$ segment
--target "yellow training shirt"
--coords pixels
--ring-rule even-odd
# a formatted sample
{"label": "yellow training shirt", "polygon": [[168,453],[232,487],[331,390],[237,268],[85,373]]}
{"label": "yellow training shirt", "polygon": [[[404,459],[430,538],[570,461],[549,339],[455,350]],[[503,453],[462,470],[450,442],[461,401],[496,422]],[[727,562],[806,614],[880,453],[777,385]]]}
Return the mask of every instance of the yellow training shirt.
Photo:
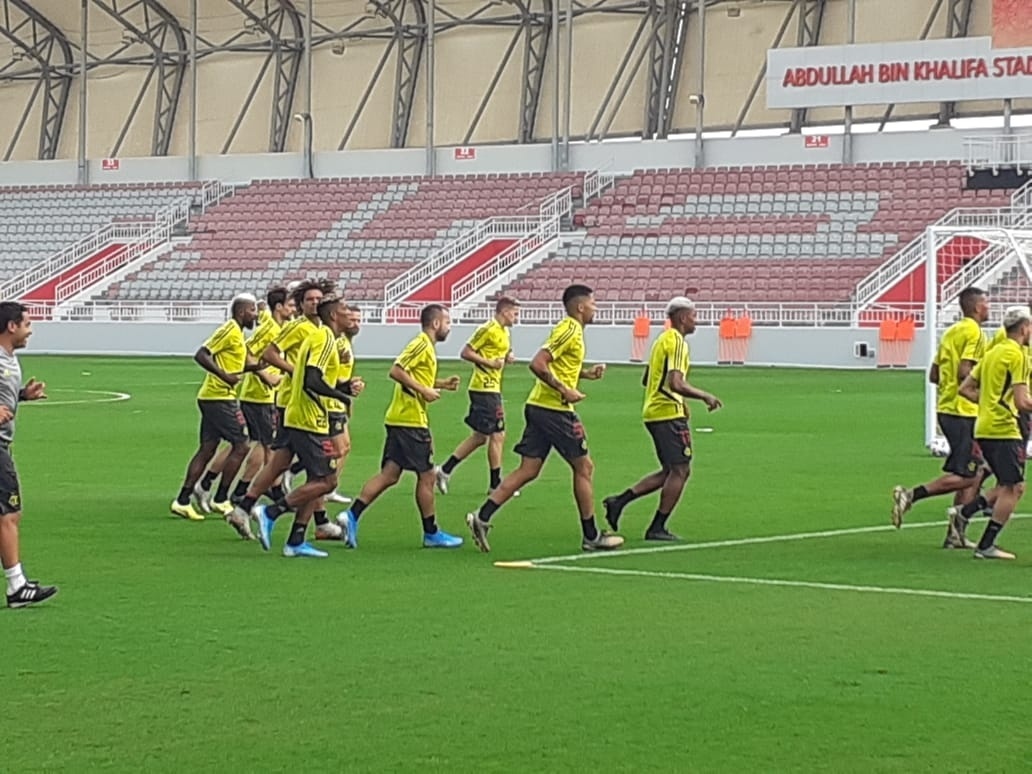
{"label": "yellow training shirt", "polygon": [[[226,373],[239,374],[243,372],[246,362],[246,344],[242,328],[236,321],[231,319],[218,328],[202,346],[211,353],[216,364]],[[211,373],[207,373],[196,398],[200,400],[237,400],[236,388],[230,386]]]}
{"label": "yellow training shirt", "polygon": [[[577,388],[585,356],[583,326],[576,320],[568,316],[554,327],[542,348],[550,352],[553,359],[548,368],[559,382],[570,388]],[[541,381],[537,380],[527,400],[527,404],[549,409],[563,411],[573,411],[571,405],[565,402],[558,391]]]}
{"label": "yellow training shirt", "polygon": [[[402,368],[419,384],[432,388],[437,381],[437,362],[435,345],[426,333],[421,332],[405,348],[394,363]],[[385,424],[395,426],[423,428],[429,427],[426,403],[422,397],[411,392],[399,383],[395,383],[393,395],[385,416]]]}
{"label": "yellow training shirt", "polygon": [[[343,334],[336,339],[335,344],[339,361],[338,380],[343,381],[350,379],[354,366],[353,354],[350,340]],[[348,406],[337,399],[329,398],[323,398],[327,409],[330,413],[348,413]]]}
{"label": "yellow training shirt", "polygon": [[669,388],[668,381],[669,374],[674,371],[679,371],[687,379],[689,368],[689,356],[687,343],[681,333],[671,327],[663,332],[652,345],[645,381],[645,394],[643,410],[643,418],[645,422],[651,422],[683,418],[689,415],[684,397],[674,392]]}
{"label": "yellow training shirt", "polygon": [[1029,362],[1026,350],[1010,338],[993,348],[986,355],[976,366],[972,373],[974,379],[978,381],[980,386],[977,419],[975,425],[975,438],[989,440],[1021,440],[1018,412],[1014,402],[1013,388],[1015,384],[1027,383],[1029,378]]}
{"label": "yellow training shirt", "polygon": [[338,382],[340,363],[334,334],[327,326],[316,327],[313,331],[301,344],[297,351],[296,370],[295,377],[291,383],[290,393],[283,421],[287,427],[311,433],[329,435],[329,419],[324,397],[309,392],[304,386],[304,372],[309,365],[318,368],[324,381],[333,388]]}
{"label": "yellow training shirt", "polygon": [[[492,319],[479,327],[468,341],[468,346],[485,359],[505,359],[511,350],[511,341],[509,329]],[[496,393],[500,392],[503,372],[502,368],[495,369],[475,365],[469,388],[470,392],[483,392]]]}
{"label": "yellow training shirt", "polygon": [[962,359],[977,362],[983,358],[986,346],[985,337],[977,322],[970,318],[966,317],[948,328],[944,333],[940,342],[935,361],[939,369],[937,412],[946,414],[967,417],[975,417],[978,413],[977,405],[958,395],[959,382],[958,371]]}
{"label": "yellow training shirt", "polygon": [[[257,360],[261,360],[268,345],[274,341],[281,330],[281,326],[270,313],[260,324],[247,343],[247,350],[250,355]],[[269,405],[273,403],[276,389],[267,385],[254,373],[246,373],[243,379],[240,390],[240,400],[245,402]],[[267,365],[263,370],[272,374],[279,373],[277,369]]]}
{"label": "yellow training shirt", "polygon": [[[284,359],[296,369],[298,352],[305,339],[321,326],[306,317],[302,316],[292,320],[282,327],[280,333],[273,342],[280,351]],[[291,374],[284,373],[283,378],[278,387],[276,405],[285,409],[289,401],[291,392]]]}

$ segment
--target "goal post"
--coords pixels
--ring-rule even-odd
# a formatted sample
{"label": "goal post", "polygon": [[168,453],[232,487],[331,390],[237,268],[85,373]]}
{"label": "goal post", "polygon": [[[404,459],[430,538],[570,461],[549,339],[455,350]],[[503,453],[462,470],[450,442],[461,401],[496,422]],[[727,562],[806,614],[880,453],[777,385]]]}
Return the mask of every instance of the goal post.
{"label": "goal post", "polygon": [[[925,238],[924,314],[926,331],[924,367],[925,373],[935,357],[940,339],[945,330],[962,317],[959,301],[960,292],[968,287],[977,286],[989,294],[990,316],[983,326],[983,334],[990,340],[1001,323],[1005,309],[1010,306],[1032,304],[1032,267],[1029,262],[1032,251],[1032,229],[1007,227],[998,225],[958,224],[947,226],[931,226],[926,229]],[[948,450],[939,430],[936,417],[937,387],[925,380],[925,444],[933,453],[942,454]],[[988,220],[989,213],[983,210],[980,219]],[[991,211],[999,220],[1004,211]]]}

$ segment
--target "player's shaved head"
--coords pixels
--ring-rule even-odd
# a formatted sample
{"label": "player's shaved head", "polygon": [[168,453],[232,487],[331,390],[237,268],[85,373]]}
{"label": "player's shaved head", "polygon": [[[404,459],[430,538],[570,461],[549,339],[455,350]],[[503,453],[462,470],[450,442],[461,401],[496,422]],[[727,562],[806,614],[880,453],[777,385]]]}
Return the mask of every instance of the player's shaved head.
{"label": "player's shaved head", "polygon": [[421,309],[420,320],[421,327],[425,329],[432,327],[434,323],[445,315],[447,310],[441,304],[430,304]]}
{"label": "player's shaved head", "polygon": [[987,292],[977,287],[969,287],[961,291],[959,298],[960,307],[964,315],[970,317],[979,317],[980,306],[985,306],[987,311],[987,305],[986,303],[988,296]]}
{"label": "player's shaved head", "polygon": [[588,286],[581,284],[573,284],[566,288],[562,296],[562,302],[568,310],[572,304],[575,304],[589,297],[593,294],[593,290]]}

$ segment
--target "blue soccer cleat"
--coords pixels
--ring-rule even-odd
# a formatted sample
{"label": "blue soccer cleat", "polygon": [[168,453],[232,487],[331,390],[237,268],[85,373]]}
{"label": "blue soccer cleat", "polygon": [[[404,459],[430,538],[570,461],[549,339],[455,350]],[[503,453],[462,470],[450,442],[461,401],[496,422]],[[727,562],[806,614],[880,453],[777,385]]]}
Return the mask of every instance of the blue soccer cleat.
{"label": "blue soccer cleat", "polygon": [[271,534],[274,527],[275,521],[267,515],[267,505],[258,505],[252,510],[252,514],[258,522],[258,539],[264,551],[269,551],[271,544]]}
{"label": "blue soccer cleat", "polygon": [[306,542],[304,542],[297,546],[285,545],[283,549],[283,556],[288,557],[326,558],[330,555],[327,552],[317,549]]}
{"label": "blue soccer cleat", "polygon": [[353,549],[358,548],[357,535],[359,522],[350,509],[338,515],[336,521],[343,531],[342,539],[346,546]]}
{"label": "blue soccer cleat", "polygon": [[462,546],[464,542],[462,538],[446,533],[438,528],[437,532],[432,534],[424,533],[423,538],[423,548],[458,548]]}

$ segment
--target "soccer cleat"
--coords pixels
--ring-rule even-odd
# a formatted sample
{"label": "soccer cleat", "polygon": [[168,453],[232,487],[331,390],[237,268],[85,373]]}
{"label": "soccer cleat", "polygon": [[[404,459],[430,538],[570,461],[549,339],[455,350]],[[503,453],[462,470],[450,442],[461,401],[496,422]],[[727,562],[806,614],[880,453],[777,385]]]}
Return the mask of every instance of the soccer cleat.
{"label": "soccer cleat", "polygon": [[618,535],[605,531],[599,531],[595,539],[591,540],[584,538],[582,542],[582,550],[587,551],[603,551],[614,550],[622,546],[624,542],[624,538]]}
{"label": "soccer cleat", "polygon": [[328,495],[327,495],[325,499],[330,502],[344,505],[348,505],[352,502],[352,498],[346,496],[336,491]]}
{"label": "soccer cleat", "polygon": [[947,509],[946,513],[949,523],[947,534],[944,540],[943,547],[945,549],[961,548],[968,549],[973,549],[977,547],[977,544],[967,538],[965,533],[968,525],[968,520],[962,516],[961,507],[953,506]]}
{"label": "soccer cleat", "polygon": [[462,538],[446,533],[439,529],[435,534],[424,533],[423,538],[423,548],[444,548],[449,549],[461,547],[464,542]]}
{"label": "soccer cleat", "polygon": [[471,512],[467,514],[466,523],[471,533],[474,542],[480,551],[486,553],[490,552],[490,546],[487,538],[487,534],[491,526],[488,522],[480,520],[478,514]]}
{"label": "soccer cleat", "polygon": [[897,529],[901,527],[904,515],[909,511],[913,503],[911,494],[908,490],[901,486],[896,486],[893,490],[892,496],[893,504],[891,515],[893,524]]}
{"label": "soccer cleat", "polygon": [[670,532],[664,528],[659,529],[650,530],[645,533],[644,539],[647,541],[654,541],[675,542],[680,541],[681,538],[675,534]]}
{"label": "soccer cleat", "polygon": [[252,511],[252,515],[258,523],[258,539],[264,551],[269,551],[271,547],[271,534],[274,527],[275,521],[267,515],[267,506],[263,505],[256,505]]}
{"label": "soccer cleat", "polygon": [[358,525],[358,520],[349,508],[349,510],[338,515],[336,520],[343,532],[342,539],[347,547],[354,549],[358,547],[357,539]]}
{"label": "soccer cleat", "polygon": [[983,559],[1013,560],[1016,558],[1015,554],[1005,551],[994,544],[987,549],[980,549],[976,548],[973,554],[974,558]]}
{"label": "soccer cleat", "polygon": [[619,521],[622,514],[623,507],[619,505],[618,498],[614,497],[608,497],[603,500],[603,506],[605,510],[605,518],[610,527],[616,532],[619,528]]}
{"label": "soccer cleat", "polygon": [[284,492],[288,494],[293,490],[293,479],[294,475],[288,468],[282,475],[282,487]]}
{"label": "soccer cleat", "polygon": [[200,481],[194,485],[193,492],[193,496],[199,510],[205,514],[212,513],[211,497],[210,493],[201,486]]}
{"label": "soccer cleat", "polygon": [[326,552],[315,548],[306,542],[304,542],[297,546],[285,545],[283,549],[283,556],[292,558],[296,557],[325,558],[330,555]]}
{"label": "soccer cleat", "polygon": [[344,531],[340,525],[332,522],[328,522],[316,526],[315,533],[316,540],[342,540]]}
{"label": "soccer cleat", "polygon": [[234,509],[231,513],[225,516],[225,520],[237,533],[243,540],[254,540],[255,538],[250,526],[250,519],[238,509]]}
{"label": "soccer cleat", "polygon": [[223,516],[228,516],[233,512],[234,508],[233,504],[229,501],[219,502],[212,501],[210,505],[212,511]]}
{"label": "soccer cleat", "polygon": [[170,507],[170,511],[174,515],[192,521],[201,521],[205,519],[204,515],[197,512],[191,504],[181,505],[177,501],[173,501]]}
{"label": "soccer cleat", "polygon": [[441,495],[448,495],[450,474],[445,473],[440,466],[435,466],[434,470],[436,486]]}
{"label": "soccer cleat", "polygon": [[37,581],[29,580],[14,592],[7,594],[6,598],[8,607],[14,609],[22,608],[43,602],[58,593],[58,588],[54,586],[40,586]]}

